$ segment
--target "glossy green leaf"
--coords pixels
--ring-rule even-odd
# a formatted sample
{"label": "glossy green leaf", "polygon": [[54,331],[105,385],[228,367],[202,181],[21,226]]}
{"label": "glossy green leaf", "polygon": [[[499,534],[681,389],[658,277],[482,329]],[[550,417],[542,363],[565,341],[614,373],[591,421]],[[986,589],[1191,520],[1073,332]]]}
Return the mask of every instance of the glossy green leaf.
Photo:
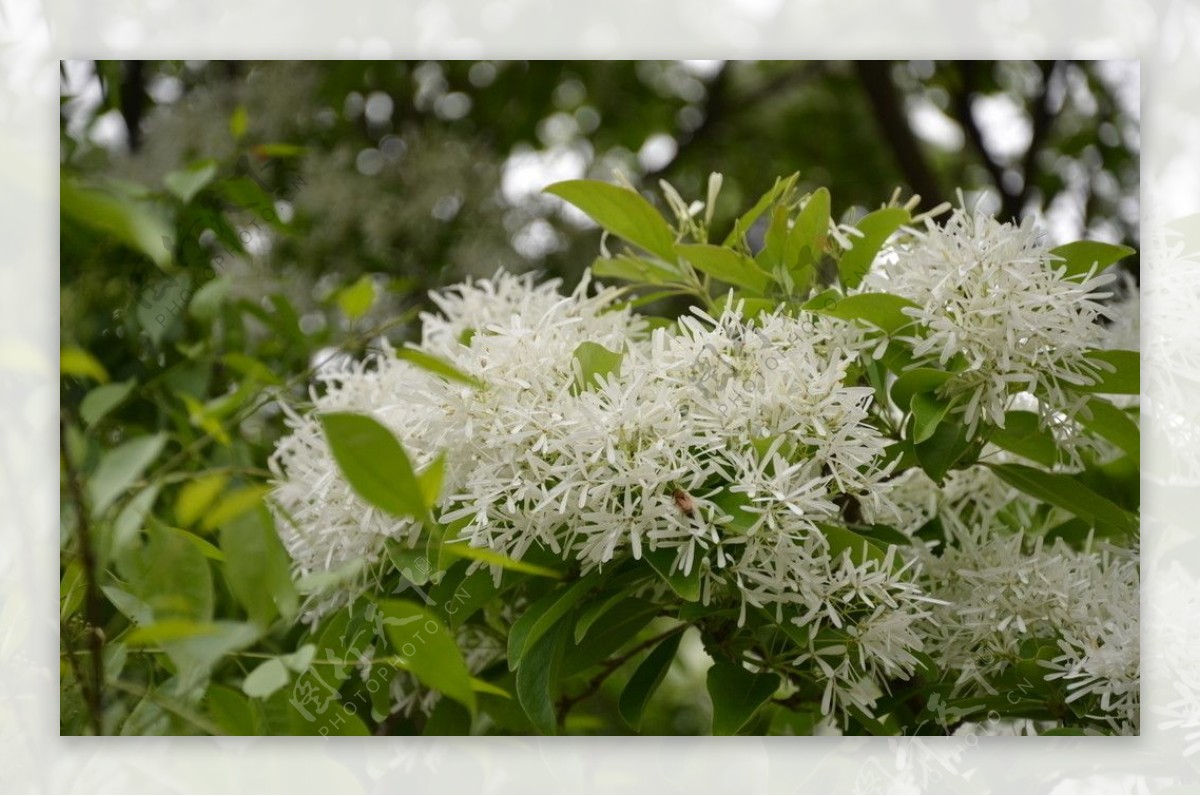
{"label": "glossy green leaf", "polygon": [[1050,250],[1050,254],[1062,259],[1053,263],[1053,268],[1064,268],[1067,277],[1086,275],[1094,266],[1100,271],[1118,261],[1135,253],[1134,249],[1121,245],[1116,245],[1095,241],[1084,240],[1066,244]]}
{"label": "glossy green leaf", "polygon": [[765,272],[754,260],[731,249],[707,244],[681,244],[675,246],[675,251],[692,265],[696,269],[725,283],[750,290],[760,295],[766,292],[772,280],[771,275]]}
{"label": "glossy green leaf", "polygon": [[557,731],[557,718],[555,710],[556,687],[558,679],[557,672],[563,649],[566,624],[560,624],[531,644],[526,660],[516,672],[516,691],[519,704],[535,728],[544,735],[554,735]]}
{"label": "glossy green leaf", "polygon": [[135,380],[131,379],[126,381],[101,385],[88,392],[84,397],[80,405],[80,417],[86,426],[90,427],[122,403],[130,394],[136,384]]}
{"label": "glossy green leaf", "polygon": [[292,622],[298,613],[298,596],[290,574],[291,561],[276,532],[271,516],[264,508],[242,514],[220,527],[220,547],[226,553],[225,574],[231,590],[255,623],[266,628],[277,614]]}
{"label": "glossy green leaf", "polygon": [[940,399],[932,392],[922,392],[913,396],[910,405],[913,417],[913,444],[918,444],[928,441],[935,433],[938,426],[948,413],[951,404],[948,400]]}
{"label": "glossy green leaf", "polygon": [[393,650],[401,660],[403,666],[427,686],[462,704],[473,713],[476,708],[476,700],[470,673],[453,636],[439,618],[425,608],[413,602],[398,600],[386,600],[379,605],[385,628]]}
{"label": "glossy green leaf", "polygon": [[770,206],[782,197],[788,196],[794,188],[800,174],[795,173],[786,178],[778,178],[770,189],[759,198],[755,205],[736,220],[733,228],[723,242],[723,246],[731,246],[742,240],[754,224]]}
{"label": "glossy green leaf", "polygon": [[247,675],[242,685],[243,693],[252,698],[265,698],[287,685],[290,680],[290,676],[286,667],[280,660],[273,658],[263,662]]}
{"label": "glossy green leaf", "polygon": [[694,602],[700,599],[701,593],[700,577],[701,571],[698,561],[693,563],[690,573],[686,574],[674,568],[677,550],[666,548],[660,548],[656,550],[643,549],[643,557],[654,569],[679,597],[690,602]]}
{"label": "glossy green leaf", "polygon": [[838,265],[838,272],[842,285],[848,290],[859,286],[869,271],[876,256],[889,237],[910,220],[910,213],[902,208],[881,208],[868,214],[855,225],[863,235],[852,239],[853,248],[843,254]]}
{"label": "glossy green leaf", "polygon": [[813,192],[796,218],[790,232],[793,247],[797,250],[808,248],[817,259],[824,250],[831,220],[831,197],[827,188],[820,188]]}
{"label": "glossy green leaf", "polygon": [[1086,354],[1089,358],[1106,363],[1114,369],[1110,371],[1104,370],[1099,375],[1095,385],[1075,387],[1081,392],[1107,394],[1117,394],[1136,395],[1140,394],[1140,353],[1136,351],[1122,350],[1095,350]]}
{"label": "glossy green leaf", "polygon": [[929,437],[924,442],[914,445],[917,459],[923,469],[935,482],[940,483],[950,469],[961,465],[973,445],[967,438],[965,426],[960,422],[940,422]]}
{"label": "glossy green leaf", "polygon": [[228,482],[229,476],[224,473],[198,473],[195,479],[184,484],[176,498],[175,507],[175,518],[178,525],[186,528],[195,525],[203,513],[217,498]]}
{"label": "glossy green leaf", "polygon": [[988,440],[998,447],[1049,468],[1058,462],[1058,447],[1051,430],[1041,427],[1037,413],[1025,411],[1011,411],[1005,415],[1005,428],[994,428]]}
{"label": "glossy green leaf", "polygon": [[97,516],[103,514],[115,500],[139,479],[145,470],[159,455],[168,439],[165,433],[134,438],[107,452],[102,456],[88,484],[92,513]]}
{"label": "glossy green leaf", "polygon": [[101,188],[85,186],[66,176],[60,179],[60,208],[64,215],[83,225],[110,236],[125,245],[148,256],[155,264],[164,269],[169,267],[173,252],[173,232],[164,209],[143,200],[131,197],[112,187]]}
{"label": "glossy green leaf", "polygon": [[657,262],[622,253],[614,257],[601,257],[596,259],[592,266],[593,275],[598,279],[616,278],[632,282],[653,285],[676,283],[681,282],[681,275],[672,268]]}
{"label": "glossy green leaf", "polygon": [[862,321],[877,327],[891,334],[896,333],[913,322],[912,318],[904,313],[905,309],[916,307],[915,303],[902,297],[886,293],[862,293],[841,298],[831,304],[824,293],[805,304],[804,308],[822,314],[847,320]]}
{"label": "glossy green leaf", "polygon": [[666,676],[676,655],[682,636],[682,632],[672,635],[661,641],[639,665],[621,693],[618,704],[619,711],[623,719],[635,730],[640,729],[643,714],[647,704]]}
{"label": "glossy green leaf", "polygon": [[229,491],[218,498],[200,520],[200,529],[207,532],[218,528],[226,523],[259,506],[263,498],[269,491],[269,487],[262,485],[253,485]]}
{"label": "glossy green leaf", "polygon": [[602,663],[621,648],[627,645],[662,612],[658,604],[639,598],[631,597],[622,601],[592,626],[582,640],[565,651],[562,661],[562,677],[569,677]]}
{"label": "glossy green leaf", "polygon": [[860,566],[869,560],[882,563],[886,558],[887,546],[875,539],[859,534],[842,525],[830,523],[817,523],[829,546],[830,557],[835,560],[839,559],[844,552],[848,552],[852,562]]}
{"label": "glossy green leaf", "polygon": [[753,673],[736,663],[719,660],[708,670],[706,685],[713,707],[713,735],[734,735],[749,722],[757,710],[773,696],[780,684],[780,676],[769,673]]}
{"label": "glossy green leaf", "polygon": [[598,388],[600,377],[608,378],[619,375],[623,353],[612,351],[596,343],[585,341],[577,346],[573,354],[576,365],[576,378],[573,392],[577,394],[581,391]]}
{"label": "glossy green leaf", "polygon": [[464,543],[457,543],[443,546],[442,553],[451,557],[483,562],[491,566],[496,566],[508,570],[545,578],[561,579],[565,576],[564,572],[524,561],[513,559],[487,548],[472,547]]}
{"label": "glossy green leaf", "polygon": [[357,494],[371,504],[395,516],[421,519],[426,513],[422,490],[409,459],[396,437],[383,425],[369,416],[347,413],[324,413],[320,418],[333,455],[342,473]]}
{"label": "glossy green leaf", "polygon": [[952,378],[953,374],[935,369],[925,368],[916,368],[905,372],[898,377],[892,385],[890,392],[891,397],[896,406],[903,409],[910,408],[913,396],[919,393],[934,391]]}
{"label": "glossy green leaf", "polygon": [[407,361],[424,370],[452,381],[458,382],[476,388],[482,386],[478,380],[441,359],[414,348],[403,348],[396,352],[397,358]]}
{"label": "glossy green leaf", "polygon": [[520,666],[523,655],[569,611],[583,599],[594,584],[596,577],[588,576],[562,589],[557,589],[545,595],[530,606],[513,624],[510,630],[507,647],[509,670],[515,670]]}
{"label": "glossy green leaf", "polygon": [[632,190],[603,182],[587,180],[573,180],[553,184],[546,188],[546,192],[559,197],[580,209],[603,228],[669,263],[675,262],[674,233],[662,215],[641,195]]}
{"label": "glossy green leaf", "polygon": [[1079,413],[1076,418],[1080,424],[1111,442],[1131,457],[1134,462],[1140,462],[1140,430],[1137,424],[1128,413],[1109,402],[1099,398],[1093,398],[1088,401],[1086,413]]}
{"label": "glossy green leaf", "polygon": [[72,346],[62,348],[60,352],[60,374],[67,376],[89,378],[102,384],[107,383],[110,379],[109,375],[101,363],[89,353],[80,348]]}
{"label": "glossy green leaf", "polygon": [[1048,472],[1023,465],[1008,463],[988,465],[1000,478],[1030,496],[1059,507],[1092,524],[1100,531],[1106,534],[1128,534],[1136,531],[1136,522],[1132,516],[1113,502],[1091,490],[1074,477],[1065,474]]}

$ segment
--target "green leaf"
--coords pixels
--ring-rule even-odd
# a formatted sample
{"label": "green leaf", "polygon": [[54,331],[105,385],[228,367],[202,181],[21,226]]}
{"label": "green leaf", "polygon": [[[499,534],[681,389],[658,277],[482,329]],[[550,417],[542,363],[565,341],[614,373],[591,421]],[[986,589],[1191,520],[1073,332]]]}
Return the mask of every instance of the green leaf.
{"label": "green leaf", "polygon": [[123,493],[140,478],[145,469],[158,457],[167,440],[166,433],[160,433],[134,438],[107,452],[102,456],[89,483],[89,495],[93,515],[100,516]]}
{"label": "green leaf", "polygon": [[85,395],[80,405],[80,417],[87,428],[93,425],[124,401],[132,391],[136,383],[133,379],[126,381],[98,386]]}
{"label": "green leaf", "polygon": [[639,194],[632,190],[597,181],[573,180],[554,184],[546,188],[546,192],[559,197],[576,206],[603,228],[669,263],[675,262],[674,233],[661,214]]}
{"label": "green leaf", "polygon": [[677,552],[673,549],[661,548],[656,550],[643,550],[642,556],[679,597],[688,602],[695,602],[699,600],[701,595],[700,574],[701,567],[699,561],[694,561],[690,573],[684,575],[681,571],[673,569]]}
{"label": "green leaf", "polygon": [[236,140],[240,140],[246,133],[248,126],[248,113],[246,107],[242,105],[238,105],[231,114],[229,121],[229,127],[232,137]]}
{"label": "green leaf", "polygon": [[251,485],[228,493],[215,502],[211,509],[203,518],[200,523],[200,530],[207,532],[219,528],[226,523],[259,506],[263,497],[270,491],[266,485]]}
{"label": "green leaf", "polygon": [[555,735],[557,730],[557,719],[555,711],[555,687],[558,680],[557,671],[562,654],[566,624],[560,624],[531,645],[526,660],[516,672],[516,690],[518,702],[536,729],[544,735]]}
{"label": "green leaf", "polygon": [[451,633],[440,620],[429,611],[413,602],[397,600],[386,600],[379,605],[392,648],[401,659],[404,667],[425,685],[464,705],[474,714],[476,701],[469,671]]}
{"label": "green leaf", "polygon": [[1075,387],[1080,392],[1090,393],[1140,395],[1140,353],[1136,351],[1122,350],[1094,350],[1087,353],[1089,358],[1106,363],[1114,368],[1112,372],[1104,371],[1099,374],[1096,385]]}
{"label": "green leaf", "polygon": [[843,286],[847,289],[856,288],[863,280],[869,271],[876,256],[888,238],[911,218],[907,210],[892,207],[879,209],[868,214],[855,225],[863,235],[853,238],[853,248],[843,254],[838,265],[838,272]]}
{"label": "green leaf", "polygon": [[60,350],[60,373],[66,376],[89,378],[102,384],[107,383],[110,379],[109,375],[104,367],[89,353],[78,347],[67,347]]}
{"label": "green leaf", "polygon": [[231,688],[220,685],[211,685],[208,690],[205,699],[208,714],[227,734],[235,736],[251,736],[263,734],[265,729],[265,722],[260,707],[249,701],[245,695]]}
{"label": "green leaf", "polygon": [[261,627],[267,627],[277,614],[289,622],[294,620],[298,612],[298,597],[290,575],[291,561],[276,532],[270,514],[261,506],[258,510],[244,513],[223,525],[220,534],[220,547],[226,553],[225,574],[232,592],[245,609],[251,620]]}
{"label": "green leaf", "polygon": [[1129,534],[1136,531],[1136,520],[1116,504],[1085,486],[1075,478],[1064,474],[1048,472],[1023,465],[1010,463],[987,465],[1006,482],[1033,497],[1059,507],[1092,524],[1097,530],[1106,534]]}
{"label": "green leaf", "polygon": [[661,610],[657,604],[640,598],[632,597],[624,600],[610,611],[603,622],[594,623],[580,643],[567,649],[563,656],[561,672],[564,679],[601,663],[618,650],[627,645],[652,621],[660,614]]}
{"label": "green leaf", "polygon": [[938,398],[933,392],[923,392],[912,396],[911,409],[914,421],[913,428],[913,444],[920,444],[930,439],[950,409],[950,402]]}
{"label": "green leaf", "polygon": [[368,416],[349,413],[324,413],[320,418],[335,459],[341,471],[357,494],[371,504],[395,516],[422,519],[426,513],[421,486],[417,479],[407,455],[394,435],[383,425]]}
{"label": "green leaf", "polygon": [[239,622],[220,621],[210,624],[206,630],[175,641],[164,642],[162,646],[178,670],[179,692],[184,694],[201,685],[216,665],[226,656],[249,646],[260,637],[260,629],[253,625]]}
{"label": "green leaf", "polygon": [[175,501],[175,517],[178,525],[185,528],[192,527],[200,518],[203,513],[219,495],[229,480],[228,474],[217,472],[218,473],[197,474],[196,478],[182,487]]}
{"label": "green leaf", "polygon": [[893,384],[890,391],[891,397],[896,406],[902,409],[911,408],[912,398],[919,393],[934,391],[952,378],[953,374],[935,369],[925,368],[917,368],[905,372],[899,376]]}
{"label": "green leaf", "polygon": [[918,462],[925,471],[935,482],[940,484],[948,471],[963,461],[967,454],[973,447],[971,441],[967,439],[965,426],[960,422],[940,422],[927,440],[914,446]]}
{"label": "green leaf", "polygon": [[881,563],[886,560],[887,546],[877,540],[857,533],[844,526],[831,523],[817,523],[829,546],[830,557],[836,561],[847,550],[852,562],[860,566],[870,560]]}
{"label": "green leaf", "polygon": [[659,643],[639,665],[621,693],[618,704],[620,715],[634,730],[639,730],[643,714],[647,704],[666,676],[676,655],[683,633],[675,633]]}
{"label": "green leaf", "polygon": [[834,303],[829,303],[827,294],[822,294],[805,304],[803,308],[822,314],[847,320],[866,322],[892,334],[913,323],[913,319],[904,313],[904,309],[918,306],[913,301],[887,293],[862,293],[841,298]]}
{"label": "green leaf", "polygon": [[397,358],[407,361],[424,370],[452,381],[456,381],[475,388],[482,387],[481,382],[439,358],[413,348],[404,348],[396,352]]}
{"label": "green leaf", "polygon": [[168,190],[185,204],[189,204],[196,195],[208,185],[217,174],[218,164],[215,159],[206,159],[189,165],[184,169],[170,172],[163,178],[164,184]]}
{"label": "green leaf", "polygon": [[572,608],[579,603],[595,583],[595,576],[589,576],[579,580],[565,588],[550,592],[531,605],[513,624],[510,630],[507,647],[508,651],[508,664],[510,671],[518,668],[524,654]]}
{"label": "green leaf", "polygon": [[655,285],[679,282],[682,276],[676,271],[659,263],[622,253],[614,257],[601,257],[596,259],[592,266],[593,275],[598,279],[613,278],[639,283]]}
{"label": "green leaf", "polygon": [[[221,306],[227,298],[233,285],[232,280],[227,276],[219,276],[198,287],[193,294],[188,304],[188,313],[199,321],[210,322],[216,318]],[[277,382],[278,378],[272,374],[265,381]]]}
{"label": "green leaf", "polygon": [[573,358],[576,365],[576,380],[572,394],[599,387],[599,377],[609,377],[619,375],[623,353],[614,352],[596,343],[585,341],[577,346],[573,354]]}
{"label": "green leaf", "polygon": [[706,685],[713,707],[713,735],[734,735],[748,723],[758,709],[771,698],[781,684],[778,675],[767,673],[752,673],[736,663],[719,660],[708,670]]}
{"label": "green leaf", "polygon": [[335,296],[335,300],[343,314],[351,320],[355,320],[363,316],[375,302],[376,294],[374,279],[371,275],[365,274],[355,282],[338,290]]}
{"label": "green leaf", "polygon": [[756,203],[752,208],[736,220],[733,228],[723,242],[723,246],[730,246],[741,240],[746,235],[757,220],[778,198],[790,194],[800,175],[796,173],[786,178],[777,178],[773,186]]}
{"label": "green leaf", "polygon": [[1099,398],[1091,398],[1086,406],[1091,416],[1081,413],[1076,415],[1077,421],[1086,428],[1100,435],[1129,455],[1135,463],[1140,463],[1140,430],[1137,424],[1128,413],[1109,402]]}
{"label": "green leaf", "polygon": [[690,263],[696,269],[728,284],[747,289],[761,295],[765,293],[772,281],[771,275],[765,272],[754,260],[731,249],[707,244],[679,244],[674,247],[676,252]]}
{"label": "green leaf", "polygon": [[1058,462],[1058,447],[1053,435],[1048,429],[1041,427],[1037,413],[1025,411],[1011,411],[1005,415],[1005,428],[994,428],[988,440],[998,447],[1047,467],[1051,467]]}
{"label": "green leaf", "polygon": [[280,660],[273,658],[262,663],[249,673],[243,682],[242,689],[245,694],[252,698],[265,698],[287,685],[290,680],[290,676],[286,667]]}
{"label": "green leaf", "polygon": [[831,217],[831,197],[829,191],[822,187],[813,192],[794,221],[790,234],[792,248],[798,251],[806,247],[813,255],[815,261],[825,249]]}
{"label": "green leaf", "polygon": [[495,583],[490,572],[486,569],[478,569],[469,575],[465,574],[466,566],[465,562],[458,562],[430,591],[431,609],[436,611],[452,629],[460,626],[501,591]]}
{"label": "green leaf", "polygon": [[519,560],[513,559],[487,548],[472,547],[464,543],[456,543],[443,546],[442,554],[446,556],[484,562],[489,565],[512,571],[519,572],[531,575],[556,579],[561,579],[565,576],[564,572]]}
{"label": "green leaf", "polygon": [[206,622],[212,618],[214,598],[210,569],[204,554],[190,541],[188,533],[152,521],[147,525],[145,538],[137,545],[132,545],[117,558],[118,570],[127,584],[130,593],[150,606],[156,621],[175,618]]}
{"label": "green leaf", "polygon": [[172,230],[165,212],[158,206],[123,194],[117,191],[83,186],[67,176],[60,179],[60,208],[64,215],[85,226],[110,236],[128,247],[146,254],[160,268],[168,268],[173,254]]}
{"label": "green leaf", "polygon": [[595,623],[602,618],[609,615],[614,608],[630,596],[629,589],[618,589],[607,595],[601,595],[605,599],[597,599],[582,609],[576,622],[574,632],[574,640],[577,645],[582,641]]}
{"label": "green leaf", "polygon": [[1126,246],[1109,244],[1096,241],[1077,241],[1051,249],[1050,254],[1063,259],[1052,264],[1056,268],[1064,268],[1068,277],[1086,275],[1095,265],[1097,272],[1130,255],[1134,254],[1135,250]]}

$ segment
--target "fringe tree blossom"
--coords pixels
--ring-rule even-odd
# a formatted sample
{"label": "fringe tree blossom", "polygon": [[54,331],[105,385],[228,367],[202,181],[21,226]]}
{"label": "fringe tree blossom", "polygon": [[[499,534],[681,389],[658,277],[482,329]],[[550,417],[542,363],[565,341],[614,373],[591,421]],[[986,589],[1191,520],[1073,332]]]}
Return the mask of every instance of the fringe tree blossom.
{"label": "fringe tree blossom", "polygon": [[870,276],[873,285],[919,304],[906,312],[919,325],[910,333],[917,362],[958,371],[943,389],[947,396],[958,399],[971,434],[983,419],[1003,428],[1012,394],[1022,391],[1034,394],[1053,411],[1075,410],[1074,386],[1093,384],[1101,367],[1084,355],[1095,343],[1097,323],[1104,313],[1102,289],[1113,277],[1092,272],[1078,278],[1065,275],[1028,218],[1018,227],[973,210],[957,209],[942,226],[927,220],[925,230],[916,232],[916,241],[880,261],[880,268]]}

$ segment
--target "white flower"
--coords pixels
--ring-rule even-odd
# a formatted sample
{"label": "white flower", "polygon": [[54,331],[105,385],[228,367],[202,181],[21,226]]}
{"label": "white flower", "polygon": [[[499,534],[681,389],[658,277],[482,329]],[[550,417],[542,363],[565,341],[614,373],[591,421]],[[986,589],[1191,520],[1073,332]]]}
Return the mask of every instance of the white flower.
{"label": "white flower", "polygon": [[982,419],[1002,427],[1014,392],[1031,392],[1054,410],[1073,411],[1079,402],[1073,388],[1094,383],[1101,366],[1084,355],[1095,343],[1097,322],[1106,312],[1099,300],[1108,295],[1098,291],[1113,278],[1107,275],[1066,276],[1028,219],[1019,226],[1001,223],[988,215],[959,209],[941,227],[927,220],[927,229],[915,233],[916,243],[898,246],[892,256],[882,258],[868,285],[912,300],[919,306],[905,311],[919,324],[907,335],[919,364],[953,370],[956,374],[941,390],[946,396],[955,398],[972,435]]}

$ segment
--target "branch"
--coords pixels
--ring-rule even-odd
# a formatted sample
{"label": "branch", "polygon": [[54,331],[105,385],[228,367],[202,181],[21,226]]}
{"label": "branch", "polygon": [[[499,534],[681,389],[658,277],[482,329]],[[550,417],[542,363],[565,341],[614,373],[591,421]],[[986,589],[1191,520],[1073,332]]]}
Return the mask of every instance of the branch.
{"label": "branch", "polygon": [[60,418],[60,447],[67,486],[76,508],[80,558],[85,580],[85,620],[91,655],[91,667],[92,687],[89,694],[89,708],[94,729],[97,735],[103,734],[101,720],[103,705],[103,692],[104,676],[102,651],[103,645],[103,605],[98,585],[97,574],[98,567],[93,546],[87,506],[81,482],[67,446],[67,426],[65,418]]}
{"label": "branch", "polygon": [[870,101],[871,109],[884,139],[892,149],[899,167],[914,193],[919,194],[928,206],[940,204],[943,200],[943,195],[938,179],[929,165],[913,132],[895,85],[890,74],[890,61],[855,61],[855,65],[859,80]]}
{"label": "branch", "polygon": [[605,664],[601,671],[587,686],[583,691],[576,695],[568,697],[564,696],[559,702],[558,709],[560,720],[564,722],[570,711],[575,705],[593,695],[608,677],[636,655],[680,631],[686,629],[687,625],[680,624],[639,644],[623,655],[613,658]]}

